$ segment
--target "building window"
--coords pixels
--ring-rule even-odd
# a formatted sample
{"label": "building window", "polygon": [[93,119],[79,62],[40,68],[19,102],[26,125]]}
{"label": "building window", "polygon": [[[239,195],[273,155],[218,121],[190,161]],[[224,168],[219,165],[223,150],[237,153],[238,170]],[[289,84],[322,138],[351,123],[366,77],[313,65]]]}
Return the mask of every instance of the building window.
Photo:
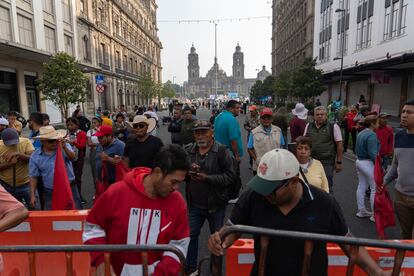
{"label": "building window", "polygon": [[53,6],[54,1],[52,0],[42,0],[43,7],[43,11],[49,14],[53,15],[54,13],[54,4]]}
{"label": "building window", "polygon": [[127,59],[127,55],[124,55],[123,58],[123,70],[127,71],[127,61],[128,63]]}
{"label": "building window", "polygon": [[33,28],[32,24],[32,20],[19,14],[17,15],[18,23],[19,35],[20,43],[25,45],[27,46],[34,47]]}
{"label": "building window", "polygon": [[120,29],[119,24],[118,17],[116,16],[113,22],[114,22],[114,32],[116,35],[120,35]]}
{"label": "building window", "polygon": [[87,15],[88,11],[88,5],[87,0],[80,0],[79,5],[81,14],[86,15]]}
{"label": "building window", "polygon": [[0,38],[11,41],[12,37],[11,36],[11,28],[10,15],[9,10],[3,7],[0,7]]}
{"label": "building window", "polygon": [[71,9],[69,0],[62,0],[63,17],[63,21],[68,24],[71,24],[72,19],[71,14]]}
{"label": "building window", "polygon": [[65,34],[64,36],[65,52],[69,54],[69,55],[73,55],[73,46],[72,37],[69,36]]}
{"label": "building window", "polygon": [[106,45],[103,43],[100,44],[100,48],[99,50],[100,54],[99,59],[100,63],[107,65],[109,65],[109,58]]}
{"label": "building window", "polygon": [[344,43],[344,49],[343,54],[346,55],[347,53],[348,47],[349,25],[349,21],[350,1],[348,0],[340,0],[338,8],[346,11],[344,12],[339,12],[338,14],[337,29],[337,56],[341,56],[342,54],[342,43]]}
{"label": "building window", "polygon": [[54,29],[47,26],[45,26],[45,36],[46,50],[51,53],[55,53],[56,51],[56,44],[55,31]]}
{"label": "building window", "polygon": [[406,16],[407,10],[408,0],[385,0],[385,11],[384,30],[384,34],[383,39],[386,40],[391,39],[391,38],[405,34],[406,30]]}
{"label": "building window", "polygon": [[[328,61],[330,57],[331,53],[331,49],[332,27],[332,10],[333,0],[321,0],[320,21],[319,44],[319,60],[323,62]],[[292,66],[292,59],[288,65],[290,69]]]}
{"label": "building window", "polygon": [[131,58],[129,58],[129,72],[133,73],[133,59]]}
{"label": "building window", "polygon": [[117,51],[115,53],[115,62],[116,68],[120,69],[121,67],[121,60],[120,53],[121,52]]}
{"label": "building window", "polygon": [[371,40],[372,27],[374,6],[374,0],[359,0],[357,14],[357,32],[356,45],[356,49],[362,49],[370,46]]}
{"label": "building window", "polygon": [[90,44],[89,37],[86,35],[84,35],[83,38],[83,46],[84,60],[87,61],[91,61],[90,50]]}

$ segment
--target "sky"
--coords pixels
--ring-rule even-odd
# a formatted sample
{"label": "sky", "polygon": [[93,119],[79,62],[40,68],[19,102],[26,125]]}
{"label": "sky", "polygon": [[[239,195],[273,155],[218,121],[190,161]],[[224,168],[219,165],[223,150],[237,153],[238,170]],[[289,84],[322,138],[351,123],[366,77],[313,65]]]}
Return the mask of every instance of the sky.
{"label": "sky", "polygon": [[244,54],[245,72],[245,78],[255,78],[257,74],[257,69],[261,69],[264,64],[270,72],[271,66],[271,0],[157,0],[158,12],[157,17],[158,21],[159,35],[163,48],[161,52],[162,76],[163,82],[170,80],[180,84],[187,80],[188,55],[193,42],[199,56],[200,76],[204,77],[214,62],[214,24],[206,22],[194,23],[181,23],[159,22],[169,20],[195,20],[229,18],[240,18],[266,16],[270,18],[225,22],[219,22],[217,27],[218,63],[228,76],[232,75],[232,58],[238,41]]}

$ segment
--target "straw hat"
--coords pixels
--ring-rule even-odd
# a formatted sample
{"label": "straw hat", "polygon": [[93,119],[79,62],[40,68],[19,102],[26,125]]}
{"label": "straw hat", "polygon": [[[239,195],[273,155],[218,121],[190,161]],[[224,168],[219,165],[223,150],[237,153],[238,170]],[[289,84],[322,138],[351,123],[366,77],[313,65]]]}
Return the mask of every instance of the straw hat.
{"label": "straw hat", "polygon": [[54,127],[49,125],[50,126],[44,126],[39,129],[39,135],[32,138],[35,139],[41,139],[56,140],[64,138],[67,135],[66,130],[62,129],[57,130],[56,131]]}
{"label": "straw hat", "polygon": [[144,115],[138,115],[134,117],[133,122],[128,122],[131,126],[132,128],[134,124],[145,123],[148,125],[147,133],[149,133],[153,131],[156,126],[156,120],[153,118],[148,118]]}

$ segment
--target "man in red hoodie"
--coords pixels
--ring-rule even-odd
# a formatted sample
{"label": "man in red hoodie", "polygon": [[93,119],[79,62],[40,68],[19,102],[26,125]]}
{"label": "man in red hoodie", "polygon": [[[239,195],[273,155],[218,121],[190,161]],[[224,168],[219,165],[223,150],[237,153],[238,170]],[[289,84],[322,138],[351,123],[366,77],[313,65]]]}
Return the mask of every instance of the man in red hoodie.
{"label": "man in red hoodie", "polygon": [[[186,256],[188,247],[190,241],[187,208],[182,195],[177,191],[179,184],[183,182],[191,166],[188,156],[184,150],[179,145],[169,145],[162,148],[154,159],[154,169],[142,167],[137,167],[127,174],[122,182],[114,183],[97,201],[91,210],[86,220],[83,236],[84,244],[135,244],[144,245],[167,244],[175,246]],[[180,270],[180,263],[178,258],[175,254],[168,252],[160,253],[151,251],[148,255],[148,271],[150,275],[178,275]],[[133,252],[111,253],[111,265],[116,275],[143,275],[143,267],[140,254]],[[91,253],[91,265],[97,267],[98,275],[103,275],[103,252]]]}

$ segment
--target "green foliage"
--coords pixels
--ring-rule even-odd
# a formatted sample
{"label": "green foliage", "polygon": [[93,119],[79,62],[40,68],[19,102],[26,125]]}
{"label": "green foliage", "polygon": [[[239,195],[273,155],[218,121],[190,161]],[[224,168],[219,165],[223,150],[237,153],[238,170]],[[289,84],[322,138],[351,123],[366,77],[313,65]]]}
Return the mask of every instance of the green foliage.
{"label": "green foliage", "polygon": [[323,71],[315,68],[316,60],[310,59],[312,58],[307,58],[301,66],[292,72],[292,93],[291,95],[298,98],[302,101],[306,101],[308,99],[322,94],[325,89],[325,87],[321,81]]}
{"label": "green foliage", "polygon": [[174,88],[178,85],[174,84],[174,86],[170,80],[169,80],[163,85],[162,96],[164,98],[174,98],[176,96],[177,90],[175,89]]}
{"label": "green foliage", "polygon": [[149,100],[155,97],[158,97],[160,93],[160,87],[152,78],[150,73],[148,72],[147,72],[142,75],[138,81],[138,89],[142,95],[143,95],[146,100],[146,102],[149,102]]}
{"label": "green foliage", "polygon": [[48,62],[43,64],[44,72],[42,78],[37,81],[39,91],[44,95],[43,100],[49,100],[59,107],[62,115],[62,120],[68,117],[69,106],[72,104],[76,104],[85,102],[87,94],[86,88],[87,84],[87,78],[77,66],[76,59],[66,53],[61,52],[52,57]]}
{"label": "green foliage", "polygon": [[280,101],[285,102],[286,99],[288,95],[292,95],[293,86],[292,81],[292,75],[291,71],[283,71],[276,77],[273,85],[274,89],[274,93],[276,97],[278,97]]}

